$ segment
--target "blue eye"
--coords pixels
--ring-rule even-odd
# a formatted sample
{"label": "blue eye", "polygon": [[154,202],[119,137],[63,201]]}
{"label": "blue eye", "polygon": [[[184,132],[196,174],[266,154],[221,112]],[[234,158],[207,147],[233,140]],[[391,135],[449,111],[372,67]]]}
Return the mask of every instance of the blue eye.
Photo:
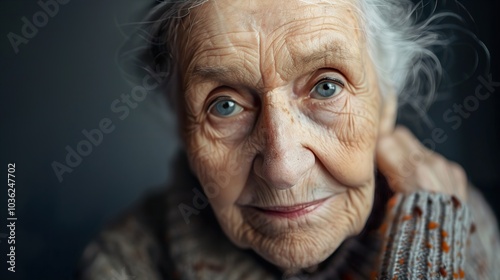
{"label": "blue eye", "polygon": [[235,115],[239,113],[243,110],[243,108],[235,102],[231,100],[227,99],[223,99],[221,100],[217,100],[211,105],[210,110],[211,113],[221,117],[229,117]]}
{"label": "blue eye", "polygon": [[340,85],[340,82],[336,82],[331,80],[323,80],[318,83],[315,86],[311,94],[312,96],[320,99],[324,99],[329,98],[341,92],[342,88],[342,85]]}

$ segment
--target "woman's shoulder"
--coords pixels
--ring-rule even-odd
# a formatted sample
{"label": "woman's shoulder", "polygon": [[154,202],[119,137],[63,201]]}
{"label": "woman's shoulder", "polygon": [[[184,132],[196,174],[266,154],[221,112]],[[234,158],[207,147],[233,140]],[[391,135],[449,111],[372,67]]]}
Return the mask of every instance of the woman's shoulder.
{"label": "woman's shoulder", "polygon": [[169,185],[161,189],[147,193],[126,211],[102,229],[97,235],[85,248],[77,269],[77,279],[101,279],[105,280],[112,279],[172,279],[172,272],[175,271],[169,248],[171,243],[168,238],[168,228],[173,227],[169,223],[169,216],[175,206],[171,205],[176,203],[171,199],[179,195],[179,190],[187,188],[195,183],[189,173],[189,169],[185,157],[181,154],[175,159],[172,172],[173,178]]}
{"label": "woman's shoulder", "polygon": [[168,258],[163,245],[163,236],[165,232],[165,212],[167,191],[157,191],[147,195],[132,207],[103,229],[84,250],[77,272],[77,279],[164,279],[165,272],[170,271]]}

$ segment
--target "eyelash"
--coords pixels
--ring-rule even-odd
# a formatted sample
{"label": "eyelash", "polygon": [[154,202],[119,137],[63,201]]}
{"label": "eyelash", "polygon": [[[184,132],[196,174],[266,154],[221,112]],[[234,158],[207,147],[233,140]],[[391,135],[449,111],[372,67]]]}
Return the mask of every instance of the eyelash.
{"label": "eyelash", "polygon": [[345,87],[344,81],[343,83],[340,79],[331,77],[326,76],[328,77],[324,77],[317,81],[316,82],[313,87],[313,88],[318,84],[321,82],[326,81],[330,81],[334,82],[338,84],[342,87]]}
{"label": "eyelash", "polygon": [[212,108],[217,102],[225,100],[229,100],[233,101],[233,99],[229,96],[219,96],[215,98],[212,101],[208,102],[208,105],[206,109],[206,112],[209,113]]}

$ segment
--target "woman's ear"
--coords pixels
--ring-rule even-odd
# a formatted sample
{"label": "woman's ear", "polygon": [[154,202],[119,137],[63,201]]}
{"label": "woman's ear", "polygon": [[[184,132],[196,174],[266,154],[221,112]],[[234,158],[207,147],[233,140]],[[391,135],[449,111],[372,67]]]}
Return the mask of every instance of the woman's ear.
{"label": "woman's ear", "polygon": [[397,115],[397,95],[392,91],[383,96],[381,107],[381,113],[379,131],[379,137],[383,137],[388,135],[392,133],[394,129]]}

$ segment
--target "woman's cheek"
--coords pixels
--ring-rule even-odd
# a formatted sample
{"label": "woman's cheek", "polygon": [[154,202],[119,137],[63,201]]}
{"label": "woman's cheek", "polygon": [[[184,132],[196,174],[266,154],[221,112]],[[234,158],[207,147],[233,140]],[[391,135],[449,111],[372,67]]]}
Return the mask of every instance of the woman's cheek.
{"label": "woman's cheek", "polygon": [[349,191],[348,200],[349,198],[349,206],[346,210],[347,214],[350,218],[352,229],[351,234],[355,235],[360,233],[364,227],[372,208],[373,202],[373,197],[375,188],[373,180],[369,187],[361,188],[357,188]]}
{"label": "woman's cheek", "polygon": [[[342,186],[344,186],[349,189],[363,187],[370,185],[374,179],[374,169],[373,157],[369,157],[358,153],[350,153],[342,149],[339,153],[335,152],[332,152],[319,160],[324,163],[328,173]],[[345,156],[345,154],[352,154],[354,156]]]}
{"label": "woman's cheek", "polygon": [[195,173],[199,179],[205,193],[214,207],[225,207],[234,204],[243,190],[248,174],[250,161],[242,157],[242,153],[239,147],[227,147],[220,144],[210,143],[212,144],[205,145],[205,149],[201,149],[196,152],[201,153],[205,156],[198,157],[196,156],[193,157],[195,169]]}
{"label": "woman's cheek", "polygon": [[377,135],[377,131],[378,114],[370,112],[369,108],[356,100],[350,100],[346,103],[345,110],[341,113],[330,114],[331,121],[329,127],[323,128],[319,138],[314,142],[323,144],[319,147],[323,150],[315,153],[325,165],[327,169],[338,181],[344,185],[354,187],[365,185],[369,181],[373,180],[374,161],[373,157]]}
{"label": "woman's cheek", "polygon": [[368,215],[366,209],[371,204],[371,200],[367,198],[369,191],[368,189],[364,190],[357,188],[353,189],[349,189],[336,200],[333,201],[329,209],[330,215],[328,216],[335,217],[335,223],[331,220],[326,223],[333,227],[343,228],[346,232],[344,233],[348,236],[357,234],[362,228]]}
{"label": "woman's cheek", "polygon": [[360,149],[364,149],[367,146],[373,145],[373,140],[376,136],[377,129],[375,129],[378,125],[378,111],[377,106],[374,106],[373,101],[360,96],[357,96],[347,91],[338,96],[330,100],[317,100],[311,101],[307,108],[306,113],[311,123],[311,126],[322,128],[325,134],[341,142],[347,146],[359,146]]}
{"label": "woman's cheek", "polygon": [[230,118],[224,118],[211,115],[208,115],[206,121],[203,125],[203,129],[204,137],[219,142],[228,147],[234,147],[239,145],[251,134],[256,117],[256,112],[252,110],[246,110]]}

